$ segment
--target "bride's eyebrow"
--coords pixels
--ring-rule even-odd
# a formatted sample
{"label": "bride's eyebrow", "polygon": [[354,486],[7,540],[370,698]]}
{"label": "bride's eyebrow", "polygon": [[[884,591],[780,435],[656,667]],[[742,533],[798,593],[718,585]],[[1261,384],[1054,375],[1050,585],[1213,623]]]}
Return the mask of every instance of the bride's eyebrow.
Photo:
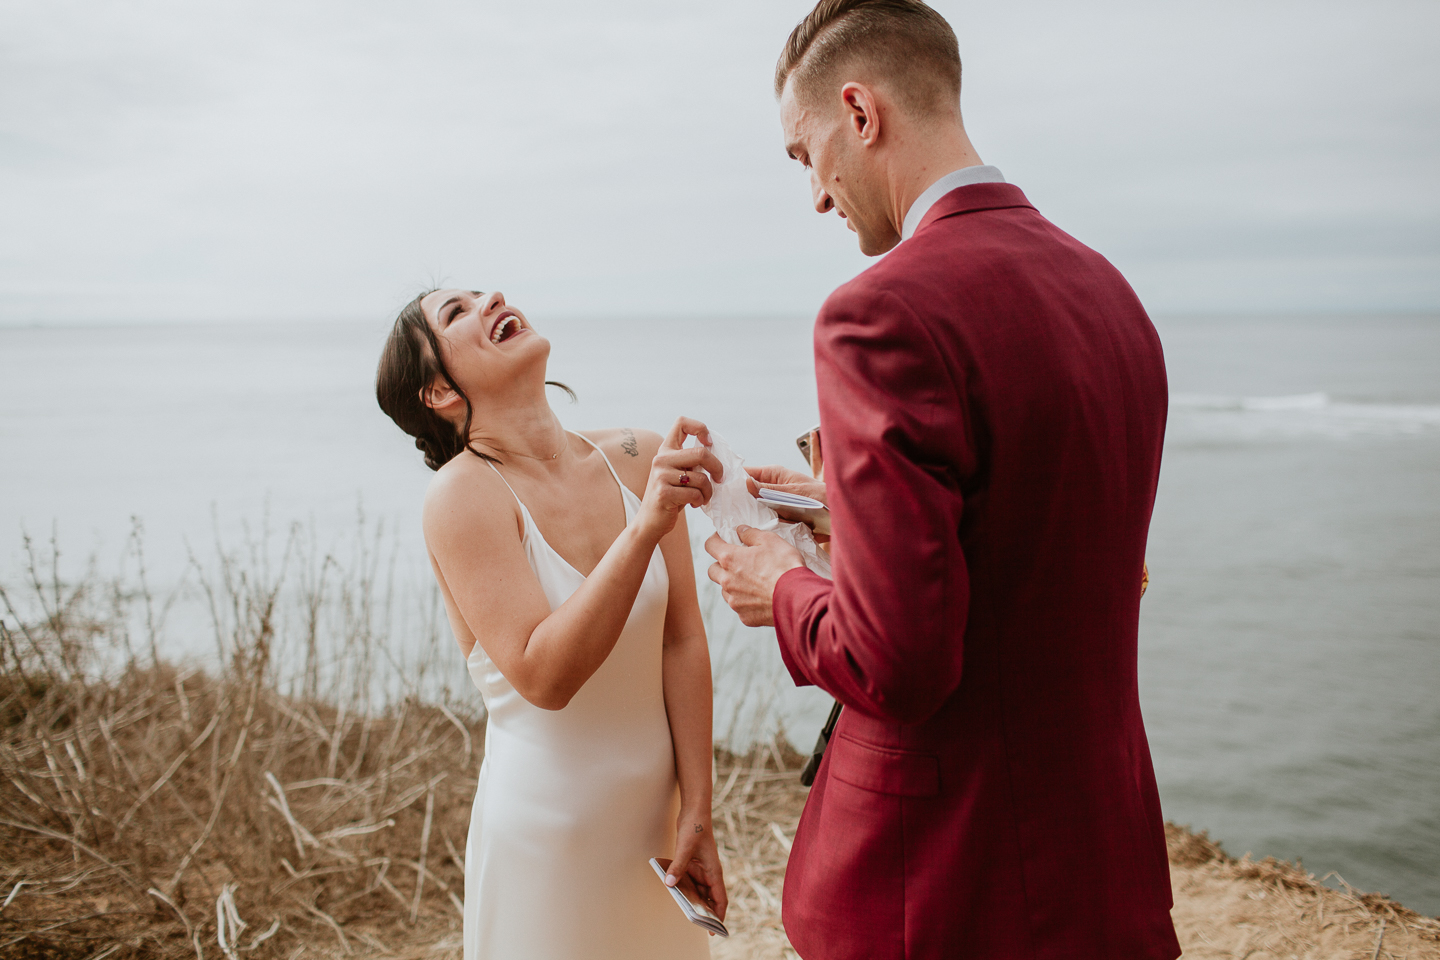
{"label": "bride's eyebrow", "polygon": [[[453,304],[459,302],[460,297],[456,296],[448,299],[437,309],[435,315],[438,320],[443,320],[445,310]],[[467,291],[472,295],[478,298],[484,296],[480,291]]]}

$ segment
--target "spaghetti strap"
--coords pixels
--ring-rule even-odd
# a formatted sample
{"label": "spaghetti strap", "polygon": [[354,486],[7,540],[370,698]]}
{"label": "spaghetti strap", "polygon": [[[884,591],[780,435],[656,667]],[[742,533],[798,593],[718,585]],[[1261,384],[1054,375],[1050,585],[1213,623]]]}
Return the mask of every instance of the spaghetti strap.
{"label": "spaghetti strap", "polygon": [[[629,499],[633,498],[639,503],[639,498],[622,482],[609,458],[600,447],[582,434],[574,433],[597,451],[601,456],[619,489],[628,526],[632,510]],[[520,506],[528,535],[532,527],[543,543],[544,538],[523,500],[508,482],[496,465],[489,460],[485,461],[505,485]]]}
{"label": "spaghetti strap", "polygon": [[611,462],[600,446],[589,439],[582,434],[577,433],[574,435],[578,436],[592,446],[602,457],[613,477],[623,493],[629,490],[619,477]]}
{"label": "spaghetti strap", "polygon": [[522,509],[526,509],[523,501],[513,489],[495,465],[486,459],[486,462],[506,486]]}

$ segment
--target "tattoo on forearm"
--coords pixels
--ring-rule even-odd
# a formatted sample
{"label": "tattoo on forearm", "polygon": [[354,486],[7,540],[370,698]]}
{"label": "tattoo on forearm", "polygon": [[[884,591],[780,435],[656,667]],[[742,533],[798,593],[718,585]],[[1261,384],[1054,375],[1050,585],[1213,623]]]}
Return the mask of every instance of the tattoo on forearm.
{"label": "tattoo on forearm", "polygon": [[634,458],[639,458],[638,442],[633,430],[625,427],[622,431],[622,449],[628,455]]}
{"label": "tattoo on forearm", "polygon": [[702,825],[696,822],[695,827],[695,833],[699,834],[704,832],[704,829]]}

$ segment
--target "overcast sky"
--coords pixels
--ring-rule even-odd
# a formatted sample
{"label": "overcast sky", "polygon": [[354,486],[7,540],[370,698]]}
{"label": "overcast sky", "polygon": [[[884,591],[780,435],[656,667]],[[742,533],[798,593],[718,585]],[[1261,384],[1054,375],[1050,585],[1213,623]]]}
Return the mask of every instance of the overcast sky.
{"label": "overcast sky", "polygon": [[[784,156],[769,79],[782,42],[811,0],[527,0],[520,2],[337,0],[0,0],[0,322],[153,319],[382,317],[431,280],[502,290],[531,311],[571,315],[812,313],[829,290],[867,265],[839,220],[812,213],[803,169]],[[963,109],[975,145],[1054,222],[1117,262],[1153,312],[1440,310],[1440,4],[1430,0],[943,2],[935,4],[958,31],[965,70]]]}

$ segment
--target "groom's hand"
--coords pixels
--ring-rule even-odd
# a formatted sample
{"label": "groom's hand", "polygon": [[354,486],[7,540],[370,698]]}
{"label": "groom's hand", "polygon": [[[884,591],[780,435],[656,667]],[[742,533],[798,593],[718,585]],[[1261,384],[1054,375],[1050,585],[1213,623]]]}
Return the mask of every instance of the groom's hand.
{"label": "groom's hand", "polygon": [[801,553],[776,535],[743,525],[737,530],[742,545],[729,545],[716,534],[705,542],[706,551],[717,560],[708,570],[709,578],[721,587],[723,598],[739,615],[746,626],[773,626],[772,598],[776,582],[787,571],[805,565]]}
{"label": "groom's hand", "polygon": [[762,488],[774,489],[810,497],[824,503],[828,503],[825,484],[811,476],[777,465],[749,466],[744,467],[748,475],[747,487],[752,496],[757,496]]}

